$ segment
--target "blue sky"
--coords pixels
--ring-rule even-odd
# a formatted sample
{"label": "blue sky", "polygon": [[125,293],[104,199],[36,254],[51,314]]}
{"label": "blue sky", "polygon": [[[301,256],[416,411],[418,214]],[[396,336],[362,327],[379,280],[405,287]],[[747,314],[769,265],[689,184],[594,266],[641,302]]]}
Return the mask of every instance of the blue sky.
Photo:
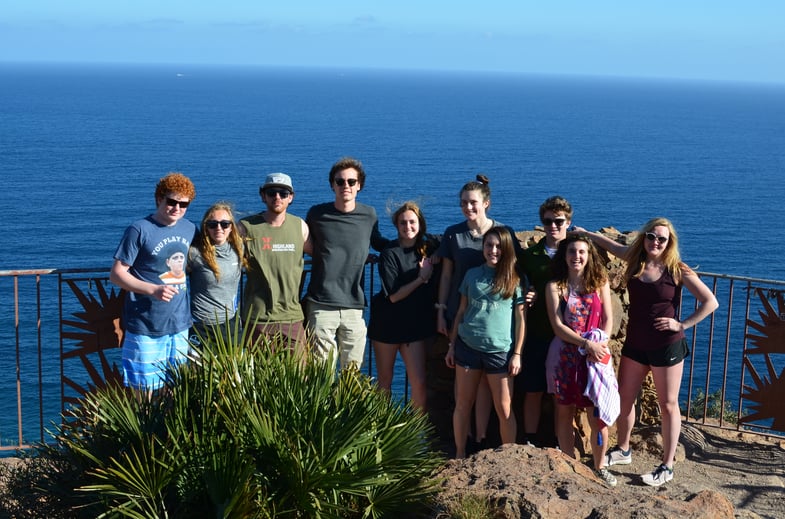
{"label": "blue sky", "polygon": [[8,0],[0,5],[0,61],[115,62],[188,64],[193,63],[495,71],[531,73],[608,75],[754,81],[785,83],[785,3],[781,0],[746,1],[664,0],[653,2],[590,0],[497,0],[463,1],[421,0],[369,1],[231,0],[205,2],[198,0]]}

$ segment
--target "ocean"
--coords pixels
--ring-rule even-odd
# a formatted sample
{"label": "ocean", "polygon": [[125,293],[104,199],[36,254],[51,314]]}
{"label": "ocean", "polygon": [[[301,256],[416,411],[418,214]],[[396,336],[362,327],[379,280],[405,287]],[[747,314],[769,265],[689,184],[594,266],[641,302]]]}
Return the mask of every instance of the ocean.
{"label": "ocean", "polygon": [[[233,202],[240,216],[261,210],[258,187],[268,172],[283,171],[293,177],[296,194],[290,211],[303,217],[311,205],[333,199],[327,179],[330,164],[346,154],[363,160],[369,178],[358,199],[377,208],[383,234],[395,236],[387,208],[413,198],[422,204],[430,232],[439,233],[462,218],[458,202],[459,188],[481,171],[491,179],[491,216],[518,230],[538,225],[538,206],[554,193],[570,199],[575,211],[574,223],[592,230],[611,225],[621,230],[635,230],[653,216],[669,216],[678,230],[685,262],[701,271],[784,280],[785,85],[621,78],[366,70],[130,65],[0,64],[0,159],[4,187],[0,196],[6,216],[0,249],[0,270],[41,268],[108,267],[123,230],[132,221],[154,211],[154,184],[169,171],[182,171],[193,179],[198,193],[186,216],[197,223],[207,207],[219,199]],[[3,356],[12,355],[11,309],[0,309]]]}

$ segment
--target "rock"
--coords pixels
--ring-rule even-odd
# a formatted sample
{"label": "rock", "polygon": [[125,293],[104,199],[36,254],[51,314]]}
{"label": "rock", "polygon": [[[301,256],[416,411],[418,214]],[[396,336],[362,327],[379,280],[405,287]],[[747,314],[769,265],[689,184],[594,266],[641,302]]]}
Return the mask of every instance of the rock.
{"label": "rock", "polygon": [[546,448],[542,449],[514,444],[480,452],[467,459],[450,461],[437,476],[444,479],[436,508],[443,511],[467,494],[483,495],[498,508],[495,517],[516,518],[525,517],[550,518],[611,518],[664,519],[669,517],[727,519],[734,519],[734,507],[727,497],[717,491],[708,489],[689,495],[684,499],[669,496],[666,487],[656,489],[642,485],[628,485],[620,481],[616,488],[608,488],[597,478],[590,467],[565,455],[556,449]]}

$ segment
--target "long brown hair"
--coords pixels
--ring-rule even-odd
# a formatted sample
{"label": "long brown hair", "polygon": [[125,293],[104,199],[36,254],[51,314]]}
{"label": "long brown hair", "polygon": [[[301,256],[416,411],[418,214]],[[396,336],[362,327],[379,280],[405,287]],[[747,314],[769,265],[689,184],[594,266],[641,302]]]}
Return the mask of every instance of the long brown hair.
{"label": "long brown hair", "polygon": [[657,217],[646,222],[628,249],[626,255],[627,267],[625,273],[626,282],[635,277],[640,277],[644,271],[647,255],[644,245],[646,238],[646,233],[653,232],[654,227],[661,226],[668,228],[669,232],[669,239],[662,255],[662,262],[676,284],[681,284],[682,275],[693,272],[681,259],[679,250],[677,233],[671,221],[663,217]]}
{"label": "long brown hair", "polygon": [[213,242],[206,227],[206,223],[216,211],[222,210],[227,212],[232,223],[231,230],[227,240],[231,247],[237,254],[243,267],[247,267],[247,260],[244,253],[244,247],[242,238],[238,231],[236,222],[232,208],[230,204],[226,202],[217,202],[208,208],[203,217],[201,223],[200,235],[196,241],[196,245],[202,256],[206,264],[213,272],[217,280],[220,280],[220,270],[216,260],[215,244]]}
{"label": "long brown hair", "polygon": [[560,242],[556,253],[551,262],[551,268],[553,276],[553,280],[556,281],[558,286],[563,289],[567,286],[569,273],[566,259],[567,249],[570,244],[577,242],[583,242],[587,244],[588,254],[587,262],[583,272],[583,280],[584,290],[588,294],[600,289],[604,285],[607,280],[607,272],[596,248],[590,238],[584,234],[570,235]]}
{"label": "long brown hair", "polygon": [[501,257],[495,269],[492,292],[498,294],[505,299],[511,298],[515,293],[516,288],[520,285],[520,278],[516,269],[516,263],[517,261],[511,233],[505,226],[493,226],[483,237],[483,248],[488,237],[492,235],[496,236],[499,240],[501,252]]}
{"label": "long brown hair", "polygon": [[398,224],[398,219],[405,211],[412,211],[415,215],[419,224],[419,229],[415,239],[414,249],[419,257],[426,257],[426,247],[425,236],[427,231],[425,218],[419,205],[415,202],[410,200],[403,203],[392,215],[392,222],[397,230]]}

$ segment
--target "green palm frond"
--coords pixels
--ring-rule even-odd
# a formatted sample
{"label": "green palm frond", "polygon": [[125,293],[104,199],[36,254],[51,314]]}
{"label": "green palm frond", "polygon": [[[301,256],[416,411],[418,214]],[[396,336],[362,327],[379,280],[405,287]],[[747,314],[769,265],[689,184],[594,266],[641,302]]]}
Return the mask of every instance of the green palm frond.
{"label": "green palm frond", "polygon": [[102,503],[104,517],[386,517],[404,514],[421,506],[436,489],[432,474],[442,464],[442,457],[431,449],[432,429],[424,414],[390,399],[376,388],[371,379],[355,369],[336,372],[331,361],[296,358],[279,339],[250,346],[248,337],[235,328],[225,341],[222,334],[208,332],[199,352],[188,363],[169,369],[166,389],[153,399],[140,398],[121,388],[107,388],[87,396],[57,433],[61,449],[85,470],[80,494],[86,496],[84,503]]}

